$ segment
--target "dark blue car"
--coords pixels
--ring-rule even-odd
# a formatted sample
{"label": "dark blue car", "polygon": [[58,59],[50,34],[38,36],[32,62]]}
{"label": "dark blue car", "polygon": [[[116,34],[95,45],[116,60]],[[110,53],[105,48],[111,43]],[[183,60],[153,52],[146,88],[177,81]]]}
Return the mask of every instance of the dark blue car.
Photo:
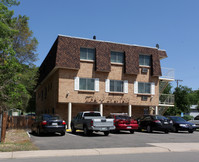
{"label": "dark blue car", "polygon": [[66,122],[59,117],[58,115],[42,114],[43,115],[36,116],[36,118],[34,122],[31,127],[32,133],[38,133],[36,134],[41,135],[43,133],[61,133],[61,135],[65,135],[66,129]]}
{"label": "dark blue car", "polygon": [[173,131],[177,133],[179,131],[188,131],[189,133],[193,133],[196,129],[196,125],[192,123],[188,122],[184,119],[182,117],[176,116],[170,116],[167,118],[173,121]]}

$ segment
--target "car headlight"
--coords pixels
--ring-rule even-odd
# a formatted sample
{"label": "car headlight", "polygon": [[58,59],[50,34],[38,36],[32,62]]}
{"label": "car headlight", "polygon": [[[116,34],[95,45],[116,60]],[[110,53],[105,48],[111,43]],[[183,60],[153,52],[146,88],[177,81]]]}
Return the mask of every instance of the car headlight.
{"label": "car headlight", "polygon": [[191,126],[196,127],[196,125],[194,124]]}
{"label": "car headlight", "polygon": [[187,124],[178,124],[182,127],[187,127]]}

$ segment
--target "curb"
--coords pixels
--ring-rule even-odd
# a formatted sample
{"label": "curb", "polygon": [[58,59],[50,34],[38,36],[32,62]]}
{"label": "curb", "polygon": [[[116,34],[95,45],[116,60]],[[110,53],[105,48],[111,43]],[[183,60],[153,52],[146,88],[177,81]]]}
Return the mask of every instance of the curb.
{"label": "curb", "polygon": [[96,149],[98,148],[92,149],[81,149],[63,150],[48,150],[32,151],[28,151],[10,152],[0,153],[0,159],[8,159],[32,158],[36,158],[41,157],[39,158],[52,157],[71,156],[88,156],[107,155],[111,155],[126,154],[130,154],[149,153],[158,153],[169,152],[169,150],[164,148],[152,147],[138,147],[136,148],[106,148]]}
{"label": "curb", "polygon": [[16,158],[14,159],[27,158],[36,158],[41,157],[39,158],[54,157],[58,157],[79,156],[89,156],[110,155],[131,154],[156,153],[160,153],[177,152],[199,152],[199,143],[148,143],[148,144],[153,146],[149,147],[134,147],[114,148],[102,148],[84,149],[80,149],[60,150],[46,150],[28,151],[8,152],[0,152],[0,160],[3,159],[11,159]]}

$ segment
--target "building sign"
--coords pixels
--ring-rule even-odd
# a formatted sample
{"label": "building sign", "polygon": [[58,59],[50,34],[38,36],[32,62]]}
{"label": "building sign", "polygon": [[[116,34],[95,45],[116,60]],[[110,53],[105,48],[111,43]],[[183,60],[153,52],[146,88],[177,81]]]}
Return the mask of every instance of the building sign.
{"label": "building sign", "polygon": [[118,96],[104,97],[100,98],[102,97],[87,96],[85,98],[85,102],[88,103],[118,103],[122,104],[120,103],[128,104],[129,102],[129,98],[125,97]]}

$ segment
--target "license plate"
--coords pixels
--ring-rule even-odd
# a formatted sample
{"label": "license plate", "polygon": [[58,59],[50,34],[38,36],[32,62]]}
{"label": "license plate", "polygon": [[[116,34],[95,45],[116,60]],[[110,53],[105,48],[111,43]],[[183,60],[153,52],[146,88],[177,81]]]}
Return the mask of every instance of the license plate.
{"label": "license plate", "polygon": [[102,130],[107,130],[107,128],[102,128]]}
{"label": "license plate", "polygon": [[168,124],[168,122],[164,122],[164,124]]}
{"label": "license plate", "polygon": [[57,126],[59,124],[56,123],[52,123],[53,126]]}
{"label": "license plate", "polygon": [[129,127],[128,125],[127,129],[131,129],[130,125]]}

